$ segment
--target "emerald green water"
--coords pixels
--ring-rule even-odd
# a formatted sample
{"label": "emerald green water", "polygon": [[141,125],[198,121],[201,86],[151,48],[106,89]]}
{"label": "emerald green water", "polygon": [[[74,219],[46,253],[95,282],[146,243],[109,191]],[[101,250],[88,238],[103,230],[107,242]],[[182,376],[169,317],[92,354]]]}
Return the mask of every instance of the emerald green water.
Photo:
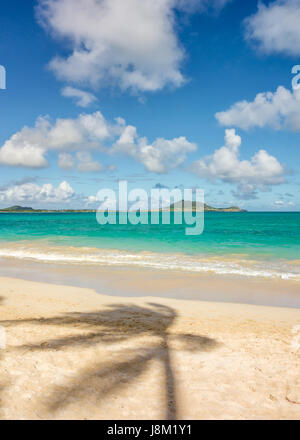
{"label": "emerald green water", "polygon": [[[215,258],[217,265],[224,267],[229,259],[228,269],[242,259],[245,265],[248,261],[252,268],[255,261],[255,270],[270,270],[284,273],[300,274],[299,267],[295,260],[300,260],[300,213],[266,213],[262,212],[224,213],[207,212],[205,216],[204,232],[200,235],[191,236],[185,235],[186,225],[162,225],[109,225],[101,226],[96,222],[96,213],[26,214],[0,214],[0,256],[7,257],[43,259],[45,254],[50,261],[52,256],[64,255],[63,260],[97,263],[97,256],[105,255],[105,264],[114,264],[116,256],[121,256],[122,263],[132,260],[138,255],[140,260],[144,265],[149,255],[160,264],[178,264],[185,267],[201,260],[203,271],[205,261],[212,265]],[[140,251],[144,251],[144,258],[141,257]],[[103,262],[99,256],[99,263]]]}

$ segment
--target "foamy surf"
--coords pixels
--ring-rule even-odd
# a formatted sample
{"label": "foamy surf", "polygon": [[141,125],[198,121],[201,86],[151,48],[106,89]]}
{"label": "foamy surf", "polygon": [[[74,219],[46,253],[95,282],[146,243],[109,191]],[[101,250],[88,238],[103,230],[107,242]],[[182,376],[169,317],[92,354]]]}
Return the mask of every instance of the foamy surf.
{"label": "foamy surf", "polygon": [[242,256],[238,255],[219,257],[192,256],[184,254],[174,254],[147,252],[132,252],[109,249],[105,249],[82,247],[55,246],[40,244],[24,244],[19,243],[2,244],[0,251],[0,257],[7,258],[57,264],[80,265],[119,266],[128,266],[161,270],[167,270],[200,273],[213,273],[221,275],[230,275],[244,277],[278,278],[288,280],[300,281],[300,266],[299,262],[275,261],[260,261],[248,259]]}

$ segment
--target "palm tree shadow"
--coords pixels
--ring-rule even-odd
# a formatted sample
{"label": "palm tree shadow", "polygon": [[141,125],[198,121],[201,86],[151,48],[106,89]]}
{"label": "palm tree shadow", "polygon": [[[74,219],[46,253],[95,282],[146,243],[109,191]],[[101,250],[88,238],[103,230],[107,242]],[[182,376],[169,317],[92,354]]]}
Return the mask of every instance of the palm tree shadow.
{"label": "palm tree shadow", "polygon": [[[3,397],[2,397],[5,390],[8,384],[1,380],[0,383],[0,420],[4,419],[3,418]],[[0,366],[2,361],[3,357],[1,353],[0,351]]]}
{"label": "palm tree shadow", "polygon": [[134,349],[119,349],[118,354],[119,361],[100,361],[91,367],[79,372],[75,379],[63,386],[54,387],[47,401],[47,406],[51,411],[55,411],[66,406],[71,402],[88,398],[91,391],[99,400],[117,390],[126,387],[144,373],[152,360],[158,360],[162,364],[164,372],[165,418],[173,421],[178,418],[176,384],[172,362],[172,352],[171,345],[175,342],[183,350],[191,351],[214,350],[219,344],[213,339],[208,337],[183,333],[174,333],[171,328],[177,317],[175,310],[167,306],[150,302],[147,307],[119,304],[108,306],[106,310],[83,313],[69,313],[61,316],[42,319],[34,319],[11,321],[5,321],[6,326],[22,324],[26,323],[51,326],[62,326],[68,328],[75,328],[82,331],[79,335],[57,338],[20,347],[32,350],[57,350],[72,346],[91,346],[99,344],[115,344],[127,341],[139,336],[153,336],[150,343],[138,350]]}

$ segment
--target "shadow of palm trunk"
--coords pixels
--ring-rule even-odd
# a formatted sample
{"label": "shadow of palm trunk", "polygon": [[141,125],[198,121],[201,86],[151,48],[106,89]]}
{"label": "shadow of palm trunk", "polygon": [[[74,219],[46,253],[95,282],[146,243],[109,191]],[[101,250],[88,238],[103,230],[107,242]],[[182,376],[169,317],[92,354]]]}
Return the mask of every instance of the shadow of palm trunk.
{"label": "shadow of palm trunk", "polygon": [[[7,383],[3,381],[2,377],[0,380],[0,420],[2,420],[4,419],[4,415],[3,400],[3,394],[5,389],[7,385]],[[3,356],[1,352],[0,353],[0,367],[1,365],[1,361],[3,360]]]}
{"label": "shadow of palm trunk", "polygon": [[177,406],[175,378],[173,368],[172,366],[171,353],[168,339],[168,335],[164,335],[163,348],[164,352],[163,355],[163,359],[165,379],[165,383],[166,415],[166,420],[177,420]]}

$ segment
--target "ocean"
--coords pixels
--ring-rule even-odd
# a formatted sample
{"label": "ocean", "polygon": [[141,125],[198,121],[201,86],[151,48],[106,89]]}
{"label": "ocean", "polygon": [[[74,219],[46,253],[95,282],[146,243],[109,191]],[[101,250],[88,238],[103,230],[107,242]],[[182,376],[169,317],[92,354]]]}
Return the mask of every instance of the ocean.
{"label": "ocean", "polygon": [[97,223],[95,213],[36,213],[8,214],[4,213],[0,215],[0,258],[38,261],[48,263],[77,265],[122,266],[146,267],[154,269],[209,273],[247,277],[279,278],[284,279],[300,280],[300,213],[264,212],[243,212],[239,213],[205,212],[204,231],[201,235],[185,235],[186,224],[154,225],[109,225],[102,226]]}

